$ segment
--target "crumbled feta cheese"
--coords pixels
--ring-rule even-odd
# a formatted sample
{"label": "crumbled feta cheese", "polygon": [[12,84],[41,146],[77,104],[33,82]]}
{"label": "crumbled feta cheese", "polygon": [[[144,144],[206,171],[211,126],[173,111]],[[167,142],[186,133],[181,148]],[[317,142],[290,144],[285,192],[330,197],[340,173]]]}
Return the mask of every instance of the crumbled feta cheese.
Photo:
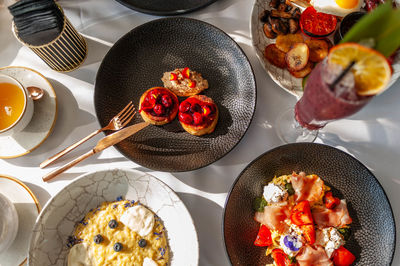
{"label": "crumbled feta cheese", "polygon": [[304,233],[303,232],[300,227],[294,224],[291,224],[290,227],[290,232],[292,232],[292,235],[294,233],[300,236]]}
{"label": "crumbled feta cheese", "polygon": [[340,233],[336,228],[330,227],[329,228],[325,228],[322,230],[323,234],[323,240],[325,243],[325,250],[328,257],[331,257],[332,253],[342,245],[344,244],[344,241]]}
{"label": "crumbled feta cheese", "polygon": [[265,199],[268,203],[277,203],[281,201],[283,201],[287,199],[288,195],[287,191],[283,188],[281,186],[271,183],[266,186],[264,186],[264,190],[263,195]]}
{"label": "crumbled feta cheese", "polygon": [[280,239],[280,245],[285,253],[290,256],[293,257],[298,253],[300,249],[303,245],[302,243],[296,236],[292,235],[282,235]]}
{"label": "crumbled feta cheese", "polygon": [[284,222],[288,225],[289,229],[289,234],[296,237],[297,239],[303,243],[305,243],[306,242],[303,236],[303,232],[301,228],[298,226],[292,223],[290,219],[286,219]]}

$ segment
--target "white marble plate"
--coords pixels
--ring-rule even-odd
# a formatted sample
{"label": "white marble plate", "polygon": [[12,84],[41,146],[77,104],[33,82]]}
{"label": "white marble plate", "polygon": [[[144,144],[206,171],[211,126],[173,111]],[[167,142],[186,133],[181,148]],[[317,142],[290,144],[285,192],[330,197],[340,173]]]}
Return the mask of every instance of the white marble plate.
{"label": "white marble plate", "polygon": [[[303,95],[302,82],[302,78],[296,78],[291,75],[288,70],[279,68],[271,64],[264,56],[264,50],[266,46],[270,44],[275,43],[275,39],[270,39],[266,37],[263,31],[263,23],[259,19],[264,10],[270,9],[269,4],[270,0],[255,0],[254,5],[252,11],[250,22],[250,30],[252,41],[253,46],[256,52],[256,54],[261,64],[265,70],[269,75],[274,82],[282,88],[288,92],[299,98]],[[386,89],[390,87],[400,76],[400,53],[398,53],[393,65],[393,72],[391,80],[389,84]]]}
{"label": "white marble plate", "polygon": [[199,249],[197,235],[191,216],[182,202],[174,192],[165,184],[149,174],[134,170],[122,169],[113,169],[85,174],[68,185],[51,199],[46,205],[38,218],[34,228],[29,248],[28,262],[30,266],[66,265],[66,258],[68,254],[67,239],[73,232],[75,223],[81,220],[89,210],[96,207],[105,201],[115,201],[117,197],[122,196],[126,199],[138,201],[148,207],[162,219],[167,230],[169,244],[171,251],[171,266],[191,266],[198,265]]}
{"label": "white marble plate", "polygon": [[24,86],[34,86],[42,88],[45,92],[44,96],[40,100],[34,101],[34,113],[32,119],[25,129],[11,136],[6,136],[0,137],[0,158],[2,159],[19,157],[29,153],[41,145],[51,132],[55,124],[57,113],[57,101],[55,92],[49,81],[37,71],[24,67],[12,66],[0,68],[0,73],[8,75],[16,79]]}
{"label": "white marble plate", "polygon": [[0,266],[14,266],[23,265],[27,262],[28,244],[27,238],[28,240],[31,235],[33,226],[34,226],[36,219],[39,214],[41,207],[36,197],[30,189],[23,183],[17,179],[9,176],[0,175],[0,193],[6,196],[14,205],[17,211],[19,224],[18,225],[18,232],[16,238],[8,249],[0,254]]}

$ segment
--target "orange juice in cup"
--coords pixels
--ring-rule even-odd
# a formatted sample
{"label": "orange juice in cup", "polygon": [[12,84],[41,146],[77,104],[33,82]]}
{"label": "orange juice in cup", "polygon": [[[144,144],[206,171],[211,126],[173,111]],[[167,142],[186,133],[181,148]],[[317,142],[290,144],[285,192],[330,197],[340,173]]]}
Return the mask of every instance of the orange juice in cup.
{"label": "orange juice in cup", "polygon": [[9,136],[24,129],[27,126],[31,119],[33,114],[33,104],[32,99],[28,96],[28,92],[18,81],[11,77],[6,75],[0,75],[0,136]]}

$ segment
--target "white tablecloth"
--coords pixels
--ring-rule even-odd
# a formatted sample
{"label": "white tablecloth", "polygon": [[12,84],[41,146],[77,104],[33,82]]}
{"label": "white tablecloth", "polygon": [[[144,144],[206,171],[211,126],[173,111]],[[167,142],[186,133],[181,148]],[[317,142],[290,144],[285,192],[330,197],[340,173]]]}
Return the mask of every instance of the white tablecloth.
{"label": "white tablecloth", "polygon": [[[253,0],[220,0],[202,10],[186,15],[215,25],[231,36],[241,47],[248,57],[253,67],[257,81],[257,106],[253,120],[248,131],[240,143],[226,156],[213,164],[199,170],[181,173],[173,173],[155,172],[141,167],[125,158],[115,149],[111,148],[87,160],[58,177],[53,183],[43,183],[41,176],[93,146],[102,136],[101,134],[55,165],[43,170],[38,167],[40,162],[98,128],[99,124],[96,119],[93,100],[94,82],[99,65],[111,45],[126,33],[135,27],[159,17],[139,13],[131,10],[112,0],[63,0],[59,2],[73,25],[87,38],[89,53],[84,65],[75,71],[63,74],[51,70],[29,49],[20,45],[11,33],[11,17],[4,6],[13,0],[0,0],[0,67],[10,65],[30,67],[42,73],[51,81],[57,94],[59,107],[58,118],[53,132],[41,146],[28,155],[14,159],[0,160],[0,173],[16,177],[25,182],[37,195],[42,206],[56,193],[78,176],[89,171],[119,167],[134,168],[151,173],[166,183],[177,192],[191,213],[196,227],[200,244],[200,265],[230,265],[225,254],[221,228],[223,209],[227,193],[235,179],[248,163],[267,150],[283,144],[276,135],[274,128],[275,119],[284,110],[295,105],[296,99],[276,85],[266,73],[257,59],[251,43],[249,24]],[[356,157],[372,171],[381,183],[388,195],[397,221],[400,217],[400,82],[396,82],[389,90],[374,99],[357,114],[345,119],[331,123],[323,129],[317,142],[327,144],[343,150]],[[397,247],[393,265],[400,265],[399,242],[400,237],[397,237]],[[396,226],[398,234],[400,226]]]}

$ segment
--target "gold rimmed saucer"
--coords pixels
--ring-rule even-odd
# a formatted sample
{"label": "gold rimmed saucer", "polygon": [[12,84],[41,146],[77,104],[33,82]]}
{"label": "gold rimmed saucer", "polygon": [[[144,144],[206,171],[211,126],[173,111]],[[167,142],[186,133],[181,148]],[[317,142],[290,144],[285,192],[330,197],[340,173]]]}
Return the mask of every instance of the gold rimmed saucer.
{"label": "gold rimmed saucer", "polygon": [[4,252],[0,254],[1,266],[7,266],[23,265],[26,263],[30,236],[37,217],[41,211],[41,207],[38,200],[32,191],[21,181],[13,177],[0,174],[0,193],[6,196],[14,205],[17,211],[19,220],[19,224],[17,236],[11,246]]}
{"label": "gold rimmed saucer", "polygon": [[51,84],[43,75],[36,71],[29,68],[16,66],[10,66],[6,67],[0,68],[0,73],[11,76],[20,82],[24,87],[33,86],[38,87],[43,89],[45,93],[43,97],[39,100],[34,102],[34,113],[32,119],[25,129],[11,136],[6,136],[0,137],[0,158],[3,159],[20,157],[32,151],[41,145],[51,132],[55,124],[57,113],[57,100],[55,92]]}

